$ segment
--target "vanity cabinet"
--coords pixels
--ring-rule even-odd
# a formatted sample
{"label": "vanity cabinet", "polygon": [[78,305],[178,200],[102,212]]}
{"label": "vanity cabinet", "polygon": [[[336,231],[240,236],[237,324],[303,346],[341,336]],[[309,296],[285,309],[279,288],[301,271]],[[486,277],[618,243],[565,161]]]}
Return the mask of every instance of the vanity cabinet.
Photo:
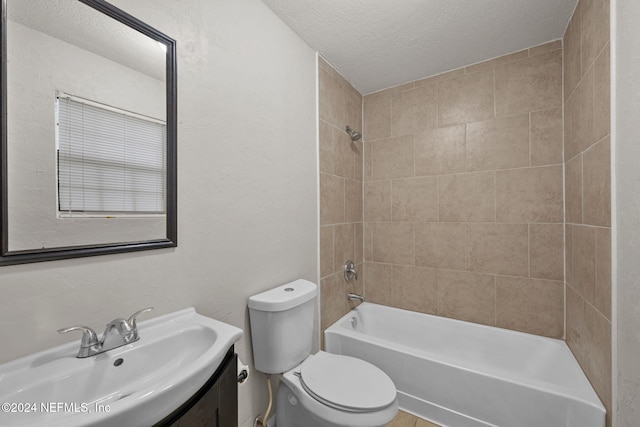
{"label": "vanity cabinet", "polygon": [[163,420],[158,423],[153,427],[238,427],[237,368],[237,357],[232,346],[227,353],[221,365],[202,388],[186,402]]}

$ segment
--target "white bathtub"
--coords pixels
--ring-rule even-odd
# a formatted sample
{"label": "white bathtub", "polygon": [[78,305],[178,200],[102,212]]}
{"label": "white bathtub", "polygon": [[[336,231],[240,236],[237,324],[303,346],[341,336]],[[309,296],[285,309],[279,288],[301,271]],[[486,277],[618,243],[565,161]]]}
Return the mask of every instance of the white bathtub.
{"label": "white bathtub", "polygon": [[358,357],[376,365],[391,377],[397,387],[399,405],[404,410],[447,427],[603,427],[605,423],[605,409],[564,341],[368,303],[364,303],[325,330],[325,347],[328,352]]}

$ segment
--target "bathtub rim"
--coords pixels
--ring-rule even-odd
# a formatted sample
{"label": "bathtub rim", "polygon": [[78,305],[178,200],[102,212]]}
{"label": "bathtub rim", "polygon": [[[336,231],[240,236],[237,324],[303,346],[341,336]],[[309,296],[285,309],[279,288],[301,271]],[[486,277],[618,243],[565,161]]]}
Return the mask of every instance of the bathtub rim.
{"label": "bathtub rim", "polygon": [[574,363],[582,374],[586,387],[577,388],[535,379],[525,376],[511,377],[493,372],[486,372],[436,357],[437,362],[442,364],[468,372],[484,375],[491,378],[515,384],[524,384],[539,391],[575,400],[592,407],[606,414],[606,409],[569,347],[564,340],[557,339],[499,327],[477,323],[425,313],[369,302],[363,302],[348,312],[323,331],[325,346],[327,341],[327,334],[343,335],[355,339],[366,335],[368,341],[393,351],[400,351],[415,357],[422,357],[435,355],[403,344],[397,343],[392,347],[389,340],[366,334],[343,326],[356,312],[368,307],[402,311],[459,325],[468,326],[481,329],[490,329],[506,335],[513,335],[551,342],[562,347],[562,351],[572,358],[570,363]]}

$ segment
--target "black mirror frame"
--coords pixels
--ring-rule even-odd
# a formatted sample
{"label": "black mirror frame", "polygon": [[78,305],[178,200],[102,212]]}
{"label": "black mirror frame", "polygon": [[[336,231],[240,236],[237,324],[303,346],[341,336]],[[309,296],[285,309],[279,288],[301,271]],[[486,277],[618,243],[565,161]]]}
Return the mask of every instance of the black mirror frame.
{"label": "black mirror frame", "polygon": [[0,33],[1,40],[0,55],[0,79],[1,83],[0,122],[1,129],[0,136],[0,211],[1,216],[0,227],[1,245],[0,266],[31,263],[136,251],[175,247],[177,246],[177,74],[176,41],[104,0],[77,0],[108,16],[167,46],[166,61],[167,165],[166,238],[154,240],[50,248],[44,249],[9,251],[8,244],[8,207],[7,120],[7,0],[1,0]]}

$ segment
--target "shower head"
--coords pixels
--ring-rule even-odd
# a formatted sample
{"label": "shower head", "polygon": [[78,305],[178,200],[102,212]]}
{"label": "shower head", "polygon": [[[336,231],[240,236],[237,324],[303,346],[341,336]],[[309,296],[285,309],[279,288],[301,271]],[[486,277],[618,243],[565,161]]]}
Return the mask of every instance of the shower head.
{"label": "shower head", "polygon": [[350,127],[350,126],[347,125],[345,129],[345,130],[350,136],[352,141],[354,142],[360,140],[362,136],[360,132],[352,130]]}

